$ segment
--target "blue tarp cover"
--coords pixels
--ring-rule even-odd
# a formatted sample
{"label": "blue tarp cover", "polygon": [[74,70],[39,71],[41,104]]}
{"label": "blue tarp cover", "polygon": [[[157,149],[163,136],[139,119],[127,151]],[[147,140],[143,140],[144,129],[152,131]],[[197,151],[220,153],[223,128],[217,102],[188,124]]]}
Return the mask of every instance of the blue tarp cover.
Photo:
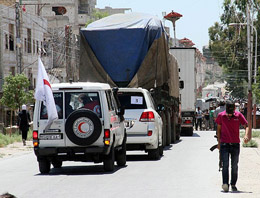
{"label": "blue tarp cover", "polygon": [[154,40],[160,38],[164,29],[160,20],[156,17],[151,15],[138,13],[129,13],[125,14],[117,14],[109,16],[89,24],[87,28],[81,29],[81,33],[82,33],[92,49],[100,63],[115,83],[116,82],[123,82],[130,81],[134,77]]}

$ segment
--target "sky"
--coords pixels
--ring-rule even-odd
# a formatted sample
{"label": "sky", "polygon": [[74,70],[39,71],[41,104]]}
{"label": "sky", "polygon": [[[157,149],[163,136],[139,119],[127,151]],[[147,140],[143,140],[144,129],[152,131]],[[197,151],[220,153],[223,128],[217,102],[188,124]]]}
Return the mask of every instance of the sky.
{"label": "sky", "polygon": [[[138,12],[151,14],[156,16],[161,19],[163,19],[162,12],[170,13],[172,10],[179,13],[183,15],[176,23],[176,35],[177,39],[182,39],[185,37],[193,41],[196,47],[202,52],[202,46],[208,45],[209,39],[208,32],[208,28],[214,25],[214,23],[220,21],[220,17],[223,12],[222,5],[224,0],[97,0],[96,8],[103,8],[107,6],[114,8],[131,8],[133,12]],[[166,20],[165,25],[171,28],[170,30],[170,34],[173,39],[174,36],[173,30],[172,26],[173,26],[171,22]]]}

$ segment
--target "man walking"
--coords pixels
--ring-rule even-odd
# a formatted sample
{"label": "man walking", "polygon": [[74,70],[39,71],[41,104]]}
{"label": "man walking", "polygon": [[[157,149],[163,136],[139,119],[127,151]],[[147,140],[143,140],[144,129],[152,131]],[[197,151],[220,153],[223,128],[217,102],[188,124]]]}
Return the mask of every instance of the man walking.
{"label": "man walking", "polygon": [[[222,173],[222,177],[223,183],[222,188],[225,192],[229,192],[229,159],[231,156],[231,183],[230,183],[232,191],[237,191],[236,184],[238,176],[238,165],[240,149],[240,141],[239,130],[240,124],[244,126],[245,130],[244,142],[246,143],[252,138],[249,134],[248,126],[247,125],[248,123],[244,116],[239,112],[235,111],[235,104],[231,101],[226,101],[226,110],[218,114],[216,121],[217,125],[218,147],[220,151],[221,160],[223,164]],[[251,134],[251,130],[250,133]]]}
{"label": "man walking", "polygon": [[203,115],[201,109],[200,111],[200,107],[198,107],[196,114],[196,122],[195,127],[197,131],[198,129],[198,125],[200,128],[201,131],[202,129],[202,119]]}

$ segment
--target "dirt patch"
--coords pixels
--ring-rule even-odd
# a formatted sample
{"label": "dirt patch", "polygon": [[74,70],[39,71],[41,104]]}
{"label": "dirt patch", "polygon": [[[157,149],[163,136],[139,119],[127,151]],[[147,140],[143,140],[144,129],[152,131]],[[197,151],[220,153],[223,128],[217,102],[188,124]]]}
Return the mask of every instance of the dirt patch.
{"label": "dirt patch", "polygon": [[8,146],[1,148],[0,149],[0,159],[8,157],[10,157],[24,154],[25,153],[32,152],[33,150],[33,146],[32,141],[26,141],[26,147],[25,145],[24,147],[22,142],[16,142],[12,144],[9,144]]}

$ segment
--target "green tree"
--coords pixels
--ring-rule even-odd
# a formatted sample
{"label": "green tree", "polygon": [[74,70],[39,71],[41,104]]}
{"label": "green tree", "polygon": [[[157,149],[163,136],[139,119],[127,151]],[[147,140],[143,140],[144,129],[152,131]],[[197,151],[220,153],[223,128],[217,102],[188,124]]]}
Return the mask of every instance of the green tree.
{"label": "green tree", "polygon": [[[209,29],[210,43],[210,49],[214,58],[218,61],[219,65],[223,68],[224,72],[223,78],[227,83],[227,90],[232,91],[232,95],[237,98],[242,98],[246,97],[247,93],[248,70],[247,69],[247,31],[246,26],[240,26],[232,27],[228,24],[233,23],[246,23],[246,6],[247,0],[238,0],[234,1],[228,0],[224,0],[223,7],[223,13],[220,18],[221,23],[216,23],[211,27]],[[254,0],[254,5],[259,5],[259,0]],[[256,20],[254,25],[258,28],[259,20]]]}
{"label": "green tree", "polygon": [[[3,105],[11,109],[11,120],[10,125],[12,128],[12,120],[13,114],[12,112],[17,110],[24,104],[32,103],[34,101],[33,92],[28,90],[30,83],[27,77],[23,74],[19,74],[14,76],[10,74],[10,75],[5,78],[3,88],[3,96],[0,101]],[[10,133],[11,135],[11,131],[10,129]]]}
{"label": "green tree", "polygon": [[106,12],[101,12],[96,9],[95,8],[91,16],[91,19],[86,22],[85,27],[86,27],[91,23],[102,18],[109,16],[110,15]]}

